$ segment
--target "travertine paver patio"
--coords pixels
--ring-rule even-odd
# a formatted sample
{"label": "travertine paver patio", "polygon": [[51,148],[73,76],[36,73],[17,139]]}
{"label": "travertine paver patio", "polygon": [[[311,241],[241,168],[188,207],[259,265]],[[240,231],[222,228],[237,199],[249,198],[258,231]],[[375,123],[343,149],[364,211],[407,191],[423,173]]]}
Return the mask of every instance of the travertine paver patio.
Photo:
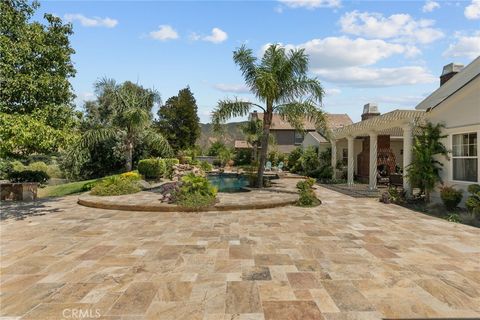
{"label": "travertine paver patio", "polygon": [[480,317],[480,233],[478,229],[433,218],[392,205],[383,205],[372,199],[356,199],[319,187],[317,192],[324,202],[321,207],[305,209],[294,207],[250,211],[191,213],[160,213],[112,211],[83,207],[76,204],[76,196],[44,204],[47,215],[30,217],[20,221],[9,219],[1,222],[1,316],[28,319],[56,319],[71,318],[72,310],[81,310],[93,320],[100,313],[103,319],[265,319],[270,320],[293,319],[360,319],[429,317],[442,318]]}

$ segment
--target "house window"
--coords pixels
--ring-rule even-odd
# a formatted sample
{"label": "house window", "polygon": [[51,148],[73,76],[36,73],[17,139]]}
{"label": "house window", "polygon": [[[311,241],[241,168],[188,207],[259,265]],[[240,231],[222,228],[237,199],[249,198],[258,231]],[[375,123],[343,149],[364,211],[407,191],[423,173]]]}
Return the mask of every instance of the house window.
{"label": "house window", "polygon": [[304,134],[301,132],[295,132],[294,137],[294,144],[297,145],[302,144],[302,143],[304,139]]}
{"label": "house window", "polygon": [[452,149],[453,171],[453,180],[476,182],[478,178],[478,163],[477,140],[477,133],[465,133],[463,134],[456,134],[452,136]]}
{"label": "house window", "polygon": [[348,163],[348,149],[344,148],[343,150],[342,148],[342,163],[345,167]]}

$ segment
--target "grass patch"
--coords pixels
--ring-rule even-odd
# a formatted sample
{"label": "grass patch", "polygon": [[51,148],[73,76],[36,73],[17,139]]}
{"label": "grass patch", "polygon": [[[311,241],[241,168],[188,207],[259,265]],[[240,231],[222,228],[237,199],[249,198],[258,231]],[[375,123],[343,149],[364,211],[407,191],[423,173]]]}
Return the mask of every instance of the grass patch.
{"label": "grass patch", "polygon": [[84,192],[83,186],[87,183],[91,183],[102,179],[92,179],[90,180],[80,181],[63,184],[51,186],[46,186],[48,187],[38,189],[38,198],[59,197],[79,193]]}

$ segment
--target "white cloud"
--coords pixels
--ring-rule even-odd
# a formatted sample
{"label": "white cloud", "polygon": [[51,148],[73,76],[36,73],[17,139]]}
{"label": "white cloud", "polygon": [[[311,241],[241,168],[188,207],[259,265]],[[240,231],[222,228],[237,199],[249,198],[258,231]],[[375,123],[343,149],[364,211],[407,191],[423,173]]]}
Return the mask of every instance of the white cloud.
{"label": "white cloud", "polygon": [[474,59],[480,55],[480,31],[471,36],[462,36],[460,35],[456,37],[457,41],[449,46],[443,53],[443,57],[466,57],[470,59]]}
{"label": "white cloud", "polygon": [[405,85],[411,85],[425,83],[431,83],[437,81],[437,78],[429,73],[425,68],[418,66],[406,66],[408,67],[381,68],[348,67],[339,69],[314,69],[313,72],[321,77],[320,79],[349,86],[358,87],[381,87]]}
{"label": "white cloud", "polygon": [[[340,37],[329,37],[321,39],[313,39],[305,43],[297,45],[286,45],[285,49],[304,48],[310,59],[310,68],[341,68],[355,66],[364,66],[374,64],[381,60],[397,54],[402,54],[408,57],[415,56],[421,52],[415,47],[399,44],[389,43],[383,40],[367,39],[359,38],[353,39],[344,36]],[[262,54],[269,45],[267,44],[262,47]]]}
{"label": "white cloud", "polygon": [[103,18],[99,17],[87,17],[81,14],[65,14],[64,19],[69,22],[73,22],[76,21],[80,22],[81,25],[87,27],[104,27],[111,28],[115,27],[118,23],[118,20],[107,17]]}
{"label": "white cloud", "polygon": [[403,42],[418,42],[423,44],[430,43],[444,36],[443,32],[438,29],[432,27],[435,21],[426,19],[414,20],[409,14],[396,14],[386,17],[379,13],[375,13],[352,11],[343,15],[340,20],[342,32],[359,36],[364,36],[370,38],[391,39]]}
{"label": "white cloud", "polygon": [[325,94],[328,96],[335,96],[340,94],[341,92],[342,91],[338,88],[328,88],[326,89],[325,90]]}
{"label": "white cloud", "polygon": [[212,31],[211,35],[207,36],[203,38],[204,41],[208,41],[214,43],[220,43],[228,39],[228,34],[222,30],[218,28],[213,28]]}
{"label": "white cloud", "polygon": [[214,27],[216,28],[213,28],[210,35],[204,36],[201,35],[196,33],[192,33],[190,36],[191,39],[195,41],[201,40],[211,42],[216,44],[219,43],[226,41],[228,38],[228,34],[224,31],[219,28]]}
{"label": "white cloud", "polygon": [[471,4],[465,8],[464,13],[465,17],[468,19],[472,20],[476,19],[480,19],[480,0],[472,0]]}
{"label": "white cloud", "polygon": [[340,7],[341,5],[341,1],[339,0],[278,0],[278,1],[287,6],[291,8],[305,8],[309,9],[324,8],[333,8]]}
{"label": "white cloud", "polygon": [[425,12],[431,12],[436,9],[440,8],[440,4],[437,2],[429,0],[427,0],[422,8],[422,11]]}
{"label": "white cloud", "polygon": [[250,91],[248,87],[242,84],[233,84],[219,83],[214,85],[214,88],[220,91],[224,92],[243,93],[249,93]]}
{"label": "white cloud", "polygon": [[160,25],[158,30],[154,31],[151,31],[149,34],[150,37],[157,40],[164,41],[171,40],[179,38],[179,36],[176,30],[174,29],[169,25]]}

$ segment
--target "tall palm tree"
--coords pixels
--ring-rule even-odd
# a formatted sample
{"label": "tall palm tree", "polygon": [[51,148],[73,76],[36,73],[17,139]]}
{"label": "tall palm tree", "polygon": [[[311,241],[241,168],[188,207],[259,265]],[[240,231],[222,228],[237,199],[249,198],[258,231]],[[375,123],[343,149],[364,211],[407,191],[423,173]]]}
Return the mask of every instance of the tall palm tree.
{"label": "tall palm tree", "polygon": [[303,49],[299,49],[286,51],[283,47],[273,44],[268,47],[261,60],[255,57],[252,50],[243,46],[234,52],[233,57],[235,63],[239,66],[246,83],[250,90],[263,105],[237,99],[220,100],[212,116],[212,120],[215,129],[219,130],[221,124],[233,117],[244,116],[248,115],[251,109],[257,108],[263,111],[263,133],[261,139],[261,148],[258,172],[258,188],[263,187],[263,177],[268,148],[270,128],[273,114],[277,113],[298,130],[302,132],[304,119],[308,119],[316,124],[318,128],[324,130],[326,126],[324,114],[320,108],[321,103],[324,92],[320,82],[315,78],[307,77],[308,65],[308,58]]}
{"label": "tall palm tree", "polygon": [[85,132],[80,142],[80,148],[84,149],[95,145],[99,142],[114,136],[119,136],[122,138],[123,150],[125,157],[125,167],[127,171],[131,171],[133,166],[133,151],[137,143],[141,141],[148,144],[153,149],[160,153],[171,154],[172,152],[167,140],[160,134],[156,132],[151,128],[152,122],[151,105],[160,99],[158,93],[152,90],[138,89],[142,87],[135,87],[131,83],[119,85],[112,79],[103,79],[95,84],[95,88],[101,104],[102,103],[108,104],[108,108],[110,115],[108,122],[98,124]]}

